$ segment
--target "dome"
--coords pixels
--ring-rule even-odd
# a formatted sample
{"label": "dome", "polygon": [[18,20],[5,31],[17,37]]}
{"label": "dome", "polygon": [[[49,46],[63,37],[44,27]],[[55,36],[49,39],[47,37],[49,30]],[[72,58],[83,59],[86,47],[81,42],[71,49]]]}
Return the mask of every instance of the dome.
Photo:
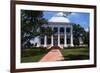
{"label": "dome", "polygon": [[63,23],[70,23],[70,20],[66,17],[65,16],[67,15],[62,12],[60,12],[58,13],[54,16],[49,19],[48,22],[52,22]]}

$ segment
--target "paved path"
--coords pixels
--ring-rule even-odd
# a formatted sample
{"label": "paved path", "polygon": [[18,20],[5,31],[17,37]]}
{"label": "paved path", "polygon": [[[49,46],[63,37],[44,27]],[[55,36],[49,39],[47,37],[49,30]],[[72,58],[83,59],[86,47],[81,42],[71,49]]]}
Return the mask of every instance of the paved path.
{"label": "paved path", "polygon": [[40,61],[41,62],[45,62],[48,61],[46,62],[51,61],[59,61],[64,59],[64,58],[59,49],[50,49],[52,50],[48,52]]}

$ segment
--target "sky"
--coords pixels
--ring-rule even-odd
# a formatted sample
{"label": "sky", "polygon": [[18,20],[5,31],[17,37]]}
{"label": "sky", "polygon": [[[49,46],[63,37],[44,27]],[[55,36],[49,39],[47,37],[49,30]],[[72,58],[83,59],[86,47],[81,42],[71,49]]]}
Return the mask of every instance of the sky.
{"label": "sky", "polygon": [[[89,13],[77,12],[72,12],[72,13],[67,16],[67,17],[70,21],[70,22],[74,23],[79,24],[87,31],[89,30],[89,18],[90,20],[89,16],[90,17]],[[59,12],[49,11],[44,11],[43,13],[44,15],[44,19],[45,17],[48,21],[52,16],[54,16]]]}

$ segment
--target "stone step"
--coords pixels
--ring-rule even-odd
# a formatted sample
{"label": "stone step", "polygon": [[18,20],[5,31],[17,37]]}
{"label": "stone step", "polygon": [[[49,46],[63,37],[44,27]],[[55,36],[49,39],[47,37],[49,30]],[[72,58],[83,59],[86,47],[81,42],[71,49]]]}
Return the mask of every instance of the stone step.
{"label": "stone step", "polygon": [[53,46],[49,49],[62,49],[58,46]]}

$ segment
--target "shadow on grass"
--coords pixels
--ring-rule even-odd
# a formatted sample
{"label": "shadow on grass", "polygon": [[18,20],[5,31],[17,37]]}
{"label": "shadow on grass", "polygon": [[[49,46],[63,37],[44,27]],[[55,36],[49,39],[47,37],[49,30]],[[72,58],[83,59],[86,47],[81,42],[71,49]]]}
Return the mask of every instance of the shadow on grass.
{"label": "shadow on grass", "polygon": [[48,53],[49,50],[45,48],[37,47],[39,48],[35,47],[34,48],[24,49],[21,51],[21,62],[25,62],[23,63],[28,62],[37,62],[47,53]]}
{"label": "shadow on grass", "polygon": [[48,50],[44,48],[33,48],[29,49],[23,49],[21,52],[21,57],[26,57],[39,55],[43,54],[48,52]]}

